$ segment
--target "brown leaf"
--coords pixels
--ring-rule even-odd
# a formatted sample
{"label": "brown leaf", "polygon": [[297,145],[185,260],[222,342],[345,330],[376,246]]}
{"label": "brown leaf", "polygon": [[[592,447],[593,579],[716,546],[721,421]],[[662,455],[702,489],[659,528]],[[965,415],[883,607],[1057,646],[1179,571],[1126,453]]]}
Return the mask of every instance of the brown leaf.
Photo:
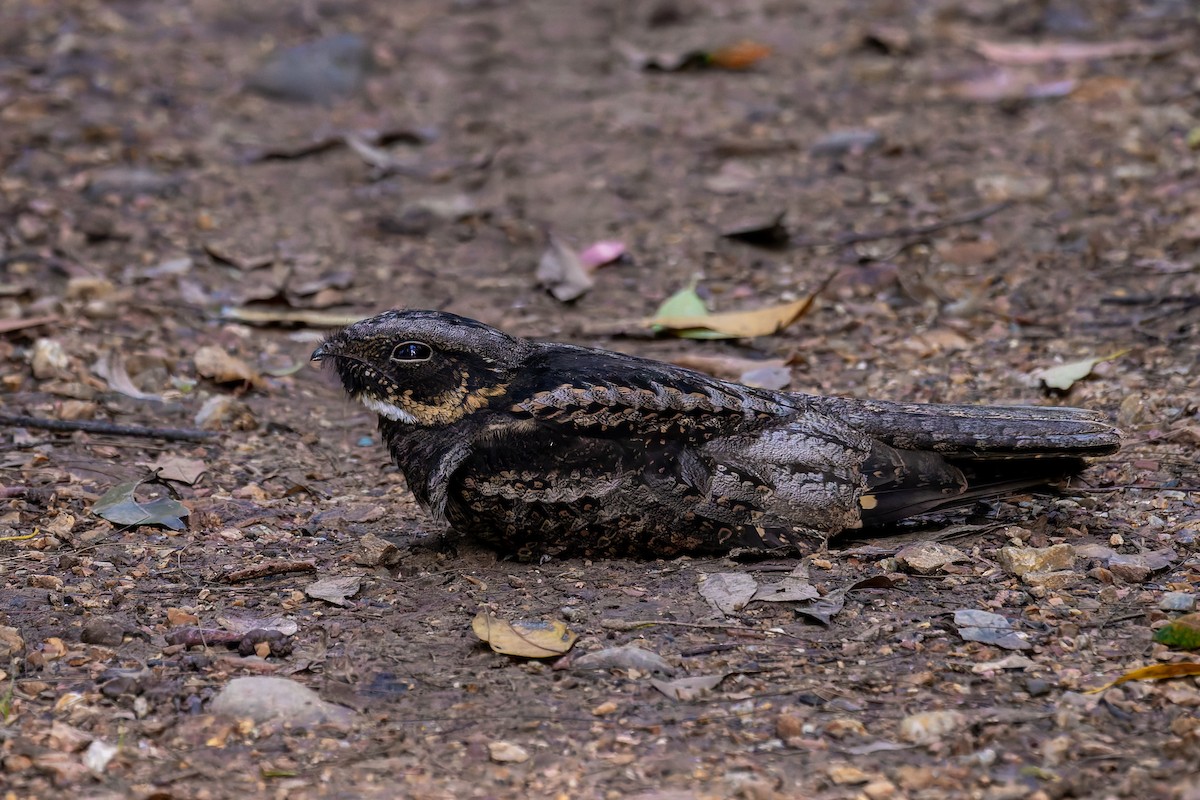
{"label": "brown leaf", "polygon": [[681,678],[670,680],[651,679],[651,684],[664,695],[670,699],[687,702],[698,699],[715,688],[727,677],[729,673],[722,673],[713,675]]}
{"label": "brown leaf", "polygon": [[541,257],[536,272],[536,277],[540,284],[546,287],[554,298],[562,302],[570,302],[580,297],[592,287],[594,280],[589,273],[578,254],[561,240],[551,234],[546,249]]}
{"label": "brown leaf", "polygon": [[252,386],[260,386],[264,380],[260,374],[241,359],[230,354],[221,347],[209,345],[201,347],[195,352],[193,359],[197,373],[218,383],[240,383]]}
{"label": "brown leaf", "polygon": [[815,293],[805,298],[789,303],[750,311],[717,313],[700,316],[678,317],[655,317],[646,321],[646,325],[657,325],[672,331],[684,331],[692,329],[704,329],[727,335],[748,338],[775,334],[794,323],[810,310],[816,297]]}

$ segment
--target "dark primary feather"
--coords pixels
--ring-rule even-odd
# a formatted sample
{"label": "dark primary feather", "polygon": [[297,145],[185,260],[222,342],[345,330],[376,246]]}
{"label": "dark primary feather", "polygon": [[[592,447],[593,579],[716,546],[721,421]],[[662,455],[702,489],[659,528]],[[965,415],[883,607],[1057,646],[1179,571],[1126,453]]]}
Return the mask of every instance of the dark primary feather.
{"label": "dark primary feather", "polygon": [[313,355],[332,362],[349,394],[380,415],[380,428],[391,453],[418,500],[440,519],[499,548],[526,556],[542,553],[655,556],[806,545],[842,530],[872,526],[1041,485],[1079,472],[1086,457],[1111,453],[1119,447],[1119,433],[1094,412],[1063,408],[901,404],[758,390],[663,363],[601,350],[517,339],[473,320],[433,311],[392,311],[353,325],[329,338]]}

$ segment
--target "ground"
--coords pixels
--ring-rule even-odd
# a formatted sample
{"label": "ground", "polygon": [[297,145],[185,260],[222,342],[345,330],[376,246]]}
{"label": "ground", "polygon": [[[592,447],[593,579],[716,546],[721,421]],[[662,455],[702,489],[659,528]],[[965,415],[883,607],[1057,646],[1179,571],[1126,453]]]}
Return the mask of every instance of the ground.
{"label": "ground", "polygon": [[[1200,24],[1189,2],[1013,2],[870,0],[810,4],[708,0],[556,3],[533,0],[98,3],[94,0],[0,1],[0,414],[213,432],[199,442],[8,423],[0,433],[0,782],[9,797],[273,797],[1008,798],[1200,796],[1200,690],[1193,676],[1087,692],[1137,667],[1192,658],[1152,639],[1196,594],[1200,250]],[[442,533],[417,507],[374,436],[374,420],[307,358],[326,326],[395,306],[446,308],[522,334],[698,363],[737,378],[754,358],[788,366],[791,389],[908,401],[1068,404],[1103,410],[1125,430],[1125,448],[1059,494],[1024,495],[872,541],[835,541],[807,558],[516,562]],[[776,335],[721,342],[652,337],[642,323],[669,294],[693,284],[714,310],[756,309],[806,296],[833,274],[809,314]],[[354,714],[321,724],[257,722],[211,709],[234,677],[287,676]],[[481,607],[503,620],[560,620],[580,637],[567,659],[529,660],[493,653],[471,630]],[[552,298],[534,276],[550,233],[574,251],[610,239],[626,252],[571,304]],[[845,604],[822,625],[804,602],[709,603],[730,573],[774,583],[800,566],[796,579]],[[99,497],[123,482],[152,479],[137,492],[184,503],[186,528],[112,523],[96,512]],[[340,34],[362,36],[368,53],[311,69],[263,67],[273,52]],[[645,664],[580,670],[580,655],[629,643],[660,655],[678,677],[712,677],[683,697]],[[1024,640],[968,641],[955,613],[972,608],[1003,614]],[[790,240],[772,250],[720,235],[782,215]],[[1037,370],[1110,355],[1066,392],[1046,389]],[[336,603],[304,592],[317,578],[359,578]],[[679,72],[670,68],[691,51],[711,54]],[[1021,576],[1023,557],[1045,569]]]}

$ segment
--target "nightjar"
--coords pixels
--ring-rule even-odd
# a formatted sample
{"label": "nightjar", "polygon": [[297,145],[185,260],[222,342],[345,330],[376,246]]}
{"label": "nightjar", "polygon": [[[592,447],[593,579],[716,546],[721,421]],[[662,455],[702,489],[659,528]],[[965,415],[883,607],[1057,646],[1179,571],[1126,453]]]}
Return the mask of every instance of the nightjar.
{"label": "nightjar", "polygon": [[388,311],[331,335],[313,354],[313,360],[332,362],[348,395],[379,415],[381,435],[417,500],[437,519],[500,550],[527,558],[555,554],[655,557],[724,552],[739,548],[807,550],[839,531],[884,525],[901,519],[1033,487],[1078,473],[1086,458],[1117,451],[1121,435],[1096,412],[1072,408],[901,404],[761,390],[652,360],[597,349],[524,340],[470,319],[434,310]]}

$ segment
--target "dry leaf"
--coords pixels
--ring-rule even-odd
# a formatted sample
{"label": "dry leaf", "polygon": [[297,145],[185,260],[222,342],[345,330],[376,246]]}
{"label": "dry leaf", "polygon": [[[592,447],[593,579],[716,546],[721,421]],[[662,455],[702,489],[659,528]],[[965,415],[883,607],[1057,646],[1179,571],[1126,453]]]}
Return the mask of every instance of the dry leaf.
{"label": "dry leaf", "polygon": [[603,240],[594,243],[579,253],[579,258],[585,268],[593,270],[616,261],[624,256],[626,248],[623,242],[614,240]]}
{"label": "dry leaf", "polygon": [[817,297],[815,293],[805,298],[793,302],[751,311],[733,312],[688,316],[657,316],[648,320],[646,324],[656,326],[685,335],[687,331],[698,329],[710,331],[732,337],[748,338],[775,334],[792,324],[809,311]]}
{"label": "dry leaf", "polygon": [[705,575],[698,592],[718,610],[725,614],[732,614],[743,609],[755,595],[759,583],[751,576],[744,573],[717,573]]}
{"label": "dry leaf", "polygon": [[579,255],[551,233],[547,248],[541,257],[536,272],[536,277],[540,284],[546,287],[554,298],[562,302],[568,302],[577,299],[589,290],[594,282]]}
{"label": "dry leaf", "polygon": [[112,351],[103,357],[93,366],[93,370],[99,377],[103,378],[112,390],[135,399],[144,400],[162,401],[162,397],[158,394],[143,392],[134,385],[124,365],[123,357],[116,351]]}
{"label": "dry leaf", "polygon": [[559,656],[569,651],[578,637],[559,621],[517,620],[510,623],[481,610],[472,621],[472,630],[483,641],[489,644],[493,652],[527,658],[545,658]]}
{"label": "dry leaf", "polygon": [[309,597],[326,601],[338,606],[347,606],[349,603],[348,599],[357,594],[361,587],[362,576],[351,576],[338,578],[325,578],[314,582],[305,587],[305,594]]}
{"label": "dry leaf", "polygon": [[1130,39],[1105,42],[1073,42],[1009,43],[980,40],[974,42],[975,49],[985,58],[996,63],[1018,66],[1029,66],[1055,62],[1078,62],[1120,57],[1165,55],[1190,45],[1190,36],[1185,35],[1156,41]]}
{"label": "dry leaf", "polygon": [[1099,693],[1118,685],[1131,681],[1159,680],[1187,676],[1200,676],[1200,663],[1194,662],[1182,662],[1169,664],[1158,664],[1132,670],[1112,681],[1098,688],[1087,690],[1089,694]]}
{"label": "dry leaf", "polygon": [[344,314],[303,309],[234,307],[228,306],[222,309],[220,318],[255,325],[298,325],[319,328],[338,328],[347,326],[362,319],[363,314]]}
{"label": "dry leaf", "polygon": [[197,459],[190,459],[178,456],[173,456],[163,453],[153,462],[147,465],[159,479],[173,481],[193,485],[208,468],[204,461]]}
{"label": "dry leaf", "polygon": [[666,681],[652,678],[651,684],[664,695],[671,699],[685,702],[695,700],[717,687],[730,673],[723,673],[714,675],[683,678]]}
{"label": "dry leaf", "polygon": [[1063,391],[1067,391],[1078,381],[1086,378],[1097,364],[1117,358],[1129,352],[1127,349],[1105,356],[1084,359],[1036,371],[1032,376],[1039,380],[1048,388]]}
{"label": "dry leaf", "polygon": [[614,647],[588,653],[574,658],[570,665],[573,670],[636,669],[646,673],[659,672],[668,675],[674,674],[674,668],[656,653],[631,645],[630,646]]}
{"label": "dry leaf", "polygon": [[193,359],[197,373],[218,383],[240,383],[258,387],[262,382],[262,376],[241,359],[228,353],[221,347],[209,345],[200,348],[195,352]]}

